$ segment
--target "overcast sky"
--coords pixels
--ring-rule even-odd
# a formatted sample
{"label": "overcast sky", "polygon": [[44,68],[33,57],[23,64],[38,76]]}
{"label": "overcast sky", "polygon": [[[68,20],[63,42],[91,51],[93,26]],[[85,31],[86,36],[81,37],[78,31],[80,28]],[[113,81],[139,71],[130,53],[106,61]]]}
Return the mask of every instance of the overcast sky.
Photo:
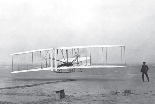
{"label": "overcast sky", "polygon": [[126,58],[127,62],[140,62],[145,61],[155,63],[155,35],[154,37],[155,29],[155,0],[0,0],[0,53],[0,61],[11,61],[11,53],[31,50],[35,49],[67,46],[88,45],[126,45]]}

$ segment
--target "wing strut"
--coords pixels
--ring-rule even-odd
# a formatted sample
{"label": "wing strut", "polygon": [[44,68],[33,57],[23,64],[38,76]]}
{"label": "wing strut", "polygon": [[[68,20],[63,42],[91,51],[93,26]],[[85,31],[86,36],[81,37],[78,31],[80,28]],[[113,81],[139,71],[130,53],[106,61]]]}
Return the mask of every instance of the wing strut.
{"label": "wing strut", "polygon": [[54,69],[54,64],[55,66],[54,61],[55,57],[54,52],[54,50],[52,50],[52,64]]}
{"label": "wing strut", "polygon": [[106,48],[106,65],[107,63],[107,46]]}
{"label": "wing strut", "polygon": [[125,65],[126,67],[126,63],[125,52],[125,45],[124,48],[124,55]]}
{"label": "wing strut", "polygon": [[17,55],[18,65],[18,72],[19,70],[19,55]]}
{"label": "wing strut", "polygon": [[86,67],[87,65],[87,47],[86,49]]}
{"label": "wing strut", "polygon": [[72,50],[72,58],[73,56],[73,48]]}
{"label": "wing strut", "polygon": [[121,48],[121,63],[122,61],[122,46]]}
{"label": "wing strut", "polygon": [[32,53],[32,69],[33,67],[33,51]]}
{"label": "wing strut", "polygon": [[78,61],[79,55],[78,57],[79,53],[79,48],[77,48],[77,52],[78,50],[77,54],[78,52],[77,57],[78,55],[77,60],[77,65],[79,65],[79,59]]}
{"label": "wing strut", "polygon": [[104,57],[103,48],[102,46],[102,50],[103,60],[103,66],[104,64]]}
{"label": "wing strut", "polygon": [[13,71],[13,54],[12,56],[12,73]]}
{"label": "wing strut", "polygon": [[51,58],[50,57],[51,63],[51,71],[54,71],[52,70],[53,68],[53,50],[50,50]]}
{"label": "wing strut", "polygon": [[63,54],[63,50],[62,48],[61,52],[64,59],[65,61],[65,58]]}
{"label": "wing strut", "polygon": [[41,56],[41,52],[40,50],[40,54],[41,66],[41,70],[42,68],[42,61]]}
{"label": "wing strut", "polygon": [[26,57],[27,69],[28,71],[28,55],[27,53]]}
{"label": "wing strut", "polygon": [[57,55],[56,52],[57,54],[57,49],[55,49],[55,69],[57,72]]}
{"label": "wing strut", "polygon": [[68,50],[66,50],[67,62],[68,64]]}
{"label": "wing strut", "polygon": [[90,49],[90,67],[91,65],[91,47]]}
{"label": "wing strut", "polygon": [[51,57],[50,54],[50,49],[49,51],[49,63],[48,67],[50,67],[50,61]]}

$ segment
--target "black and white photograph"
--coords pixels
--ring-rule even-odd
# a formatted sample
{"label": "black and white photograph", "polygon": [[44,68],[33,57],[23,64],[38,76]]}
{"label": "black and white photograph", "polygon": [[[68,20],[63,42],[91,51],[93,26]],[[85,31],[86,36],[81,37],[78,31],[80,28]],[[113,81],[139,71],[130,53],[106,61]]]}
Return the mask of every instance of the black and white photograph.
{"label": "black and white photograph", "polygon": [[0,0],[0,104],[155,104],[155,34],[155,0]]}

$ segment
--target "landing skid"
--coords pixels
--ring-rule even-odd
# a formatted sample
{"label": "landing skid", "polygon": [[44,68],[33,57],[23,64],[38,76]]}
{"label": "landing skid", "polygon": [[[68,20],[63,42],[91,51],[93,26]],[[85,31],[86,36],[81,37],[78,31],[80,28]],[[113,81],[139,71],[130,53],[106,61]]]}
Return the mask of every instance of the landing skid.
{"label": "landing skid", "polygon": [[71,69],[56,69],[58,70],[53,72],[60,73],[70,73],[75,72],[75,68]]}

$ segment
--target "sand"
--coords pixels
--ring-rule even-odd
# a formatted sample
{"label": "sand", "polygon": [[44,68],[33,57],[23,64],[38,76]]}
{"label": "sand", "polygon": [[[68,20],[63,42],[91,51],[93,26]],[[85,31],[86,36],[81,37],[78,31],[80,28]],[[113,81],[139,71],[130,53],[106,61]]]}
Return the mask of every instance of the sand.
{"label": "sand", "polygon": [[[125,71],[127,72],[123,74],[118,71],[120,70],[116,70],[116,72],[111,74],[105,75],[97,75],[92,77],[91,75],[86,76],[77,78],[78,77],[72,77],[72,79],[54,80],[50,80],[34,83],[32,83],[21,85],[14,84],[16,85],[9,87],[0,88],[0,104],[6,103],[23,104],[155,104],[155,82],[153,79],[155,78],[155,74],[153,73],[149,73],[150,78],[150,82],[144,81],[146,82],[142,82],[141,77],[141,73],[135,71],[135,72],[131,70]],[[60,90],[64,88],[65,94],[65,98],[58,100],[55,99],[55,91]],[[128,90],[132,92],[128,94],[125,94],[124,90]]]}

